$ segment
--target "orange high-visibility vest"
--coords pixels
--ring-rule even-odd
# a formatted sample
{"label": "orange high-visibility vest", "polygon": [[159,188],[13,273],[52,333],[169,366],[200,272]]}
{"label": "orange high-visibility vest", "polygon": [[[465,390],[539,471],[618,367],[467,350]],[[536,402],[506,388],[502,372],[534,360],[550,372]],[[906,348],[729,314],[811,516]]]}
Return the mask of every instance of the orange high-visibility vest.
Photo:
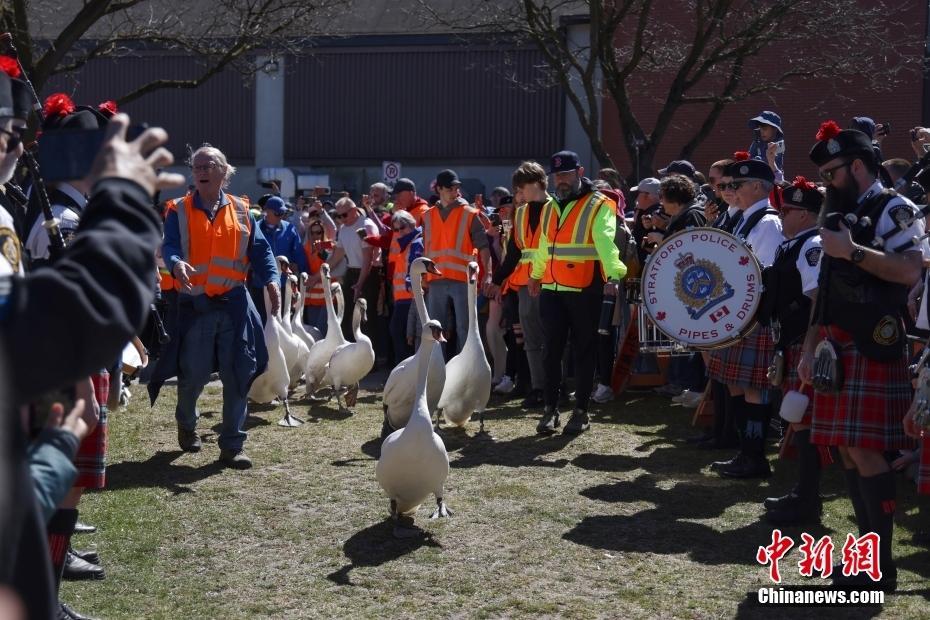
{"label": "orange high-visibility vest", "polygon": [[543,218],[549,247],[544,250],[548,253],[547,267],[542,282],[546,284],[557,284],[568,287],[584,288],[591,284],[599,258],[593,240],[593,226],[596,215],[602,207],[611,208],[612,203],[598,192],[591,192],[581,199],[573,201],[566,205],[560,214],[555,205],[550,202],[543,214]]}
{"label": "orange high-visibility vest", "polygon": [[509,287],[515,290],[526,285],[531,275],[533,254],[538,247],[543,225],[543,214],[547,211],[544,204],[536,230],[530,233],[529,229],[528,204],[524,204],[516,209],[512,229],[514,242],[521,252],[521,257],[517,266],[508,278]]}
{"label": "orange high-visibility vest", "polygon": [[391,265],[392,273],[392,284],[393,300],[398,301],[408,300],[412,299],[412,291],[407,289],[406,284],[406,277],[408,273],[408,263],[410,246],[416,238],[416,235],[402,251],[396,233],[392,239],[388,259]]}
{"label": "orange high-visibility vest", "polygon": [[467,264],[474,259],[475,248],[471,241],[470,230],[474,218],[478,216],[478,210],[470,206],[462,205],[453,209],[444,222],[439,213],[439,207],[430,208],[423,216],[424,255],[433,260],[445,279],[467,282]]}
{"label": "orange high-visibility vest", "polygon": [[177,211],[183,257],[195,270],[191,278],[192,295],[205,294],[209,296],[221,295],[236,287],[245,285],[249,267],[247,252],[252,224],[248,202],[229,194],[224,194],[227,203],[219,208],[212,223],[203,210],[194,207],[193,195],[189,194],[182,199],[170,204],[169,208]]}
{"label": "orange high-visibility vest", "polygon": [[[304,302],[305,306],[321,306],[325,305],[325,297],[321,280],[308,290],[307,295]],[[308,241],[304,246],[310,270],[310,275],[318,274],[321,266],[325,261],[319,254],[310,250],[310,246],[311,242]]]}

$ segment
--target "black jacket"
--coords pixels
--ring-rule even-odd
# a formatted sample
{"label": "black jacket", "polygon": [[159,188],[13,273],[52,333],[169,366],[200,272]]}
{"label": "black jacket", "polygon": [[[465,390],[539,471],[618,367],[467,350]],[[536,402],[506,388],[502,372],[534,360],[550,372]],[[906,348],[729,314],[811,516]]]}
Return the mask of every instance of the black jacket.
{"label": "black jacket", "polygon": [[6,383],[0,424],[0,584],[10,584],[25,606],[27,618],[49,618],[58,613],[45,530],[33,490],[26,458],[26,439],[16,410],[17,406],[50,389],[69,384],[111,364],[145,320],[155,293],[155,252],[161,240],[161,222],[146,192],[136,183],[123,179],[104,179],[95,186],[74,240],[54,267],[39,269],[23,278],[12,276],[0,278],[0,331],[2,335]]}

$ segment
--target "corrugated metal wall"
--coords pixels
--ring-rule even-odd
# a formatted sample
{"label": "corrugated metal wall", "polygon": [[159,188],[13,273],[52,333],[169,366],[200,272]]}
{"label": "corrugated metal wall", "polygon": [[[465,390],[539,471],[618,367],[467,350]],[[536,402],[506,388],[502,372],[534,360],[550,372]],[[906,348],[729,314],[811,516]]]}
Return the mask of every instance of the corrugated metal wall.
{"label": "corrugated metal wall", "polygon": [[381,160],[420,161],[434,159],[455,162],[511,162],[530,157],[545,158],[561,147],[562,125],[562,96],[556,87],[533,93],[507,82],[506,73],[525,83],[534,77],[542,59],[535,50],[511,50],[505,55],[500,49],[449,46],[344,48],[318,51],[311,58],[288,58],[285,113],[285,156],[289,163],[321,165]]}
{"label": "corrugated metal wall", "polygon": [[[245,79],[235,71],[226,71],[215,76],[197,89],[166,89],[155,91],[122,108],[136,121],[166,128],[172,138],[169,147],[177,158],[187,157],[186,144],[197,146],[208,141],[224,151],[234,163],[252,162],[254,158],[255,95],[249,85],[251,77]],[[173,55],[146,55],[141,57],[94,61],[75,72],[57,76],[46,85],[40,95],[43,99],[51,93],[61,91],[71,94],[77,104],[94,104],[123,95],[155,79],[191,79],[203,71],[193,58]]]}

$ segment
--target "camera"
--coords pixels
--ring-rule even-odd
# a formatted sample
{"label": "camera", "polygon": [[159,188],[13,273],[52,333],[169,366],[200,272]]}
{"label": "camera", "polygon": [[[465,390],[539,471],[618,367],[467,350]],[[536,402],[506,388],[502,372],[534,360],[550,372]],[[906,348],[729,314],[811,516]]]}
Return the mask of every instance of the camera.
{"label": "camera", "polygon": [[777,156],[777,154],[781,154],[785,152],[785,144],[784,140],[779,140],[774,143],[776,146],[775,152]]}
{"label": "camera", "polygon": [[[92,164],[103,144],[106,133],[106,128],[84,129],[64,130],[48,133],[42,136],[37,160],[43,179],[47,182],[71,181],[85,178],[90,172]],[[127,131],[127,141],[133,141],[147,129],[147,124],[131,126]]]}

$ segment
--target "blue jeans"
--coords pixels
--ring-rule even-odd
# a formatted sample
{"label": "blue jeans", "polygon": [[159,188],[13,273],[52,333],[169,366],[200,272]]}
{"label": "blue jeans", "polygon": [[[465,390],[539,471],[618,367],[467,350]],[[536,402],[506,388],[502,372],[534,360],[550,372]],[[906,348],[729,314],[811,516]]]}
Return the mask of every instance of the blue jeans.
{"label": "blue jeans", "polygon": [[199,414],[196,408],[197,401],[213,370],[215,361],[218,361],[219,376],[224,386],[223,393],[222,428],[217,443],[222,450],[240,451],[247,435],[243,429],[247,414],[247,397],[239,395],[233,387],[236,383],[233,362],[236,356],[235,347],[244,346],[233,328],[233,323],[228,313],[218,308],[195,316],[191,325],[182,342],[179,361],[180,371],[178,379],[178,399],[175,416],[179,427],[189,431],[195,431]]}
{"label": "blue jeans", "polygon": [[412,347],[407,344],[406,334],[407,322],[412,300],[408,299],[406,300],[394,301],[392,313],[390,320],[389,330],[393,349],[395,365],[412,354]]}
{"label": "blue jeans", "polygon": [[430,282],[429,294],[426,299],[429,318],[439,320],[442,324],[443,329],[448,330],[451,326],[447,324],[448,304],[451,300],[455,313],[455,332],[457,339],[457,350],[453,353],[458,354],[464,345],[468,332],[468,318],[470,309],[468,307],[468,292],[467,283],[445,279],[441,279]]}

